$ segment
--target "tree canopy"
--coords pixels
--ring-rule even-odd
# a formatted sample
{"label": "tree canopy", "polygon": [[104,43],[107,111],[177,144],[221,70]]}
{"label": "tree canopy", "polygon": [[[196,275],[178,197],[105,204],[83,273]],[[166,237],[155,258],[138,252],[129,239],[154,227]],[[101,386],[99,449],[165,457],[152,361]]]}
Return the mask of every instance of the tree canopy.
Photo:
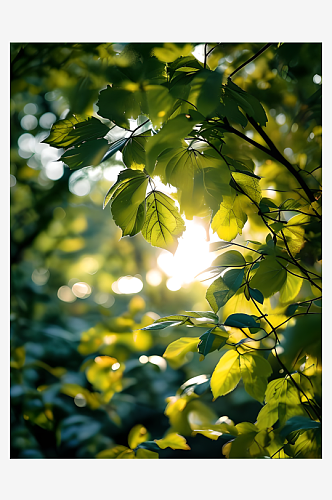
{"label": "tree canopy", "polygon": [[11,44],[11,254],[12,264],[11,411],[12,423],[11,446],[13,458],[273,458],[321,458],[322,347],[321,342],[322,274],[321,43],[187,43],[93,43]]}

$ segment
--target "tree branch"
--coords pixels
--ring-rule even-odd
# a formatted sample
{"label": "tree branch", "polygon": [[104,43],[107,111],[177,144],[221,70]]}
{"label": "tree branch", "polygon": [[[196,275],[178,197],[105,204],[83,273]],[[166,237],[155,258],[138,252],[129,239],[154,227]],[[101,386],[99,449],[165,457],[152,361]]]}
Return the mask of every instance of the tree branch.
{"label": "tree branch", "polygon": [[231,74],[228,78],[231,79],[232,76],[234,75],[244,67],[248,64],[254,60],[258,57],[272,45],[272,43],[268,43],[262,47],[257,53],[241,65],[234,71]]}

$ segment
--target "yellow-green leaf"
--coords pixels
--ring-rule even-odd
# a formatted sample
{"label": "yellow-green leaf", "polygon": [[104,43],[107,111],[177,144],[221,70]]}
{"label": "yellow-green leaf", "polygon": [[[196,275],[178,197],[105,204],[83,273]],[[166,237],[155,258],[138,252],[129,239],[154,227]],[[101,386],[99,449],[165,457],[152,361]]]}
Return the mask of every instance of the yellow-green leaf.
{"label": "yellow-green leaf", "polygon": [[197,346],[200,341],[200,337],[183,337],[169,344],[163,356],[168,362],[172,368],[178,368],[183,365],[186,361],[186,354],[189,352],[197,352]]}
{"label": "yellow-green leaf", "polygon": [[252,397],[260,402],[263,402],[265,393],[268,383],[267,379],[272,373],[272,369],[270,363],[264,358],[256,354],[247,353],[240,355],[240,365],[241,375],[244,383],[245,389]]}
{"label": "yellow-green leaf", "polygon": [[212,375],[210,384],[211,388],[214,398],[225,395],[235,389],[239,382],[241,378],[240,364],[238,352],[234,350],[230,350],[223,355],[216,367]]}
{"label": "yellow-green leaf", "polygon": [[139,448],[136,453],[136,459],[158,459],[159,457],[158,453],[154,452],[153,451],[141,448]]}
{"label": "yellow-green leaf", "polygon": [[261,190],[259,184],[259,180],[257,177],[248,174],[240,172],[232,172],[232,176],[234,180],[244,193],[248,195],[250,199],[255,201],[258,205],[262,197]]}
{"label": "yellow-green leaf", "polygon": [[174,202],[170,197],[159,191],[153,191],[146,197],[146,216],[144,224],[142,228],[142,236],[153,246],[163,248],[173,253],[176,251],[178,244],[177,238],[181,236],[185,229],[185,225]]}
{"label": "yellow-green leaf", "polygon": [[128,437],[128,444],[131,449],[132,449],[136,448],[139,444],[145,441],[149,440],[150,437],[148,432],[146,428],[140,424],[136,424],[130,431]]}
{"label": "yellow-green leaf", "polygon": [[300,273],[296,266],[288,265],[287,268],[299,276],[296,276],[288,272],[287,271],[287,276],[285,281],[280,290],[280,303],[286,303],[295,299],[300,291],[303,282],[303,278],[299,277]]}
{"label": "yellow-green leaf", "polygon": [[171,433],[167,435],[162,439],[158,440],[154,440],[161,449],[164,449],[168,447],[172,448],[173,450],[178,449],[186,450],[190,450],[190,448],[186,441],[186,439],[182,436],[176,433]]}
{"label": "yellow-green leaf", "polygon": [[259,267],[254,276],[250,282],[250,287],[258,289],[262,292],[264,297],[267,298],[271,296],[275,293],[280,290],[286,280],[287,276],[287,272],[278,262],[275,257],[271,255],[266,257],[259,265]]}
{"label": "yellow-green leaf", "polygon": [[117,445],[111,449],[100,451],[96,456],[96,458],[111,459],[131,459],[135,458],[135,454],[134,451],[122,445]]}
{"label": "yellow-green leaf", "polygon": [[147,142],[149,137],[145,135],[140,135],[138,136],[134,136],[128,140],[123,150],[123,161],[125,165],[129,168],[136,170],[143,170],[146,163],[145,154],[145,150]]}
{"label": "yellow-green leaf", "polygon": [[233,240],[238,234],[242,234],[242,229],[247,219],[247,215],[243,209],[241,203],[241,196],[237,196],[233,197],[225,195],[218,211],[213,218],[211,225],[212,230],[217,233],[220,238],[227,241]]}
{"label": "yellow-green leaf", "polygon": [[104,137],[109,132],[109,128],[94,117],[85,117],[77,115],[73,115],[69,118],[56,122],[52,127],[49,136],[41,142],[51,145],[51,146],[57,148],[66,148],[77,145],[85,141]]}

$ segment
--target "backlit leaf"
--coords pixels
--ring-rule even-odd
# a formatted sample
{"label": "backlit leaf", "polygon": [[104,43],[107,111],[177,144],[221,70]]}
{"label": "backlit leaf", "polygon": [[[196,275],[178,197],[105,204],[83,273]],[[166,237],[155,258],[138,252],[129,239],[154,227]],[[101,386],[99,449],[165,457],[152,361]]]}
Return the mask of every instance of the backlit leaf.
{"label": "backlit leaf", "polygon": [[200,337],[183,337],[169,344],[166,350],[162,356],[166,359],[172,368],[178,368],[183,365],[186,361],[186,354],[189,352],[197,352],[197,346],[200,340]]}
{"label": "backlit leaf", "polygon": [[140,101],[141,109],[143,114],[149,117],[155,129],[159,129],[165,121],[169,118],[171,110],[174,104],[175,99],[166,87],[159,85],[145,85],[143,91],[135,98]]}
{"label": "backlit leaf", "polygon": [[259,289],[263,294],[266,299],[278,291],[279,291],[285,282],[287,277],[287,271],[279,264],[275,258],[271,255],[266,257],[261,263],[260,261],[259,267],[256,272],[256,273],[250,282],[250,287]]}
{"label": "backlit leaf", "polygon": [[213,219],[211,225],[213,232],[216,232],[221,239],[229,241],[233,240],[238,234],[242,234],[242,229],[247,219],[247,215],[243,209],[240,196],[232,197],[225,196],[223,201],[220,205],[220,207]]}
{"label": "backlit leaf", "polygon": [[103,139],[97,140],[91,140],[67,150],[60,158],[59,160],[63,161],[71,169],[78,169],[89,166],[95,166],[99,165],[109,147],[107,140]]}
{"label": "backlit leaf", "polygon": [[296,298],[300,291],[302,286],[303,280],[300,275],[297,267],[290,264],[286,266],[290,271],[298,275],[297,277],[289,272],[287,272],[286,280],[280,289],[280,299],[281,303],[286,303],[292,301]]}
{"label": "backlit leaf", "polygon": [[136,455],[135,458],[138,459],[157,459],[159,458],[159,454],[153,451],[146,449],[140,448],[136,451]]}
{"label": "backlit leaf", "polygon": [[153,50],[153,55],[159,60],[163,62],[172,62],[181,57],[190,56],[193,49],[192,45],[188,43],[184,44],[164,43],[162,47],[155,47]]}
{"label": "backlit leaf", "polygon": [[141,112],[140,106],[136,99],[135,92],[133,92],[124,88],[116,87],[112,87],[108,85],[106,89],[101,91],[99,95],[99,99],[97,105],[99,108],[98,114],[103,117],[107,118],[119,126],[130,130],[130,119],[137,119],[137,118]]}
{"label": "backlit leaf", "polygon": [[232,172],[232,177],[239,188],[246,194],[247,194],[250,199],[259,204],[262,196],[261,191],[259,184],[259,180],[257,177],[250,175],[250,172],[246,173],[238,172]]}
{"label": "backlit leaf", "polygon": [[263,402],[265,393],[268,383],[268,378],[272,373],[272,369],[270,363],[265,359],[257,354],[249,353],[243,353],[240,358],[240,366],[241,374],[244,384],[245,389],[252,397],[260,402]]}
{"label": "backlit leaf", "polygon": [[190,448],[186,441],[186,439],[182,436],[176,433],[171,433],[169,434],[168,434],[163,438],[155,441],[157,444],[161,449],[165,449],[169,447],[174,450],[178,449],[185,450],[190,450]]}
{"label": "backlit leaf", "polygon": [[212,375],[210,384],[211,388],[214,398],[225,395],[235,389],[239,382],[241,378],[239,355],[236,350],[230,350],[225,353],[220,360],[217,365]]}
{"label": "backlit leaf", "polygon": [[52,127],[49,136],[41,142],[56,148],[67,148],[72,146],[76,146],[84,141],[96,139],[104,137],[109,131],[109,127],[100,122],[99,120],[94,117],[85,117],[77,115],[74,115],[69,118],[56,122]]}
{"label": "backlit leaf", "polygon": [[194,110],[191,110],[189,114],[181,114],[170,120],[166,123],[158,133],[149,139],[146,149],[146,171],[151,174],[153,172],[158,155],[171,146],[174,148],[180,146],[183,139],[187,136],[194,126],[196,124],[205,118]]}
{"label": "backlit leaf", "polygon": [[234,295],[241,285],[244,275],[244,269],[233,269],[226,272],[222,278],[221,277],[216,280],[212,283],[208,289],[206,294],[206,298],[209,303],[214,311],[217,312],[220,308],[224,306],[229,299]]}
{"label": "backlit leaf", "polygon": [[145,157],[145,150],[146,146],[149,136],[145,135],[134,136],[129,139],[126,144],[122,152],[123,156],[123,161],[127,168],[138,170],[142,170],[145,166],[146,162]]}
{"label": "backlit leaf", "polygon": [[136,448],[139,444],[149,439],[149,434],[146,428],[140,424],[136,424],[130,431],[128,437],[128,444],[131,449],[132,449]]}
{"label": "backlit leaf", "polygon": [[233,267],[241,267],[245,266],[246,262],[242,254],[239,252],[235,250],[230,250],[220,255],[212,262],[211,266]]}
{"label": "backlit leaf", "polygon": [[148,177],[141,171],[129,169],[119,173],[118,180],[105,197],[104,206],[106,205],[109,199],[111,199],[111,211],[115,222],[123,231],[122,236],[128,235],[132,236],[136,234],[142,229],[145,216],[145,203],[144,203],[148,181]]}
{"label": "backlit leaf", "polygon": [[104,450],[100,452],[96,455],[96,458],[113,459],[130,459],[135,458],[135,455],[134,451],[125,446],[121,445],[118,445],[108,450]]}
{"label": "backlit leaf", "polygon": [[146,216],[144,224],[142,228],[142,235],[151,245],[166,249],[174,253],[178,245],[177,239],[181,236],[185,229],[185,225],[173,200],[162,192],[158,191],[153,191],[146,197]]}

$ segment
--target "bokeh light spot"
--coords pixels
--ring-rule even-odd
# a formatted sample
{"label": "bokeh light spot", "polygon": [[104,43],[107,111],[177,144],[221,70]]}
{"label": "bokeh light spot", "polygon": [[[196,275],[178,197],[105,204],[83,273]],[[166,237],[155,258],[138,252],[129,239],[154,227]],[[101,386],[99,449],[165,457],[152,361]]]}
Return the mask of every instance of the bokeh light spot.
{"label": "bokeh light spot", "polygon": [[154,269],[152,269],[148,271],[146,275],[146,280],[150,286],[157,286],[161,283],[162,279],[162,275],[159,270]]}
{"label": "bokeh light spot", "polygon": [[60,300],[70,303],[75,301],[76,300],[76,296],[73,293],[70,287],[66,286],[61,286],[58,290],[57,295]]}
{"label": "bokeh light spot", "polygon": [[48,279],[49,279],[50,273],[48,269],[42,268],[38,268],[40,269],[35,269],[32,274],[31,278],[34,283],[39,286],[42,286],[47,283]]}
{"label": "bokeh light spot", "polygon": [[38,106],[36,104],[32,103],[29,103],[24,106],[24,113],[33,115],[37,113],[38,111]]}
{"label": "bokeh light spot", "polygon": [[39,120],[39,124],[42,128],[46,129],[50,129],[55,121],[57,120],[57,118],[55,114],[51,112],[47,112],[42,115]]}
{"label": "bokeh light spot", "polygon": [[143,286],[142,282],[139,278],[131,276],[126,276],[119,278],[117,281],[112,284],[112,289],[115,293],[120,294],[130,294],[137,293],[142,290]]}
{"label": "bokeh light spot", "polygon": [[84,299],[90,296],[91,292],[91,288],[87,283],[83,282],[76,282],[72,287],[72,291],[75,296],[79,298]]}
{"label": "bokeh light spot", "polygon": [[57,180],[61,178],[64,172],[64,167],[63,162],[59,161],[57,162],[50,162],[46,165],[45,169],[47,177],[52,180]]}
{"label": "bokeh light spot", "polygon": [[75,396],[74,401],[74,403],[79,407],[85,407],[87,403],[85,397],[80,393],[79,393]]}
{"label": "bokeh light spot", "polygon": [[25,130],[32,130],[36,128],[38,124],[38,120],[37,119],[34,115],[33,115],[30,114],[26,115],[22,118],[20,123],[22,128]]}
{"label": "bokeh light spot", "polygon": [[10,174],[10,187],[14,187],[15,186],[17,181],[16,182],[16,177],[14,175]]}
{"label": "bokeh light spot", "polygon": [[176,277],[172,277],[168,279],[166,283],[167,288],[171,291],[178,291],[180,288],[181,290],[182,282],[182,281]]}

